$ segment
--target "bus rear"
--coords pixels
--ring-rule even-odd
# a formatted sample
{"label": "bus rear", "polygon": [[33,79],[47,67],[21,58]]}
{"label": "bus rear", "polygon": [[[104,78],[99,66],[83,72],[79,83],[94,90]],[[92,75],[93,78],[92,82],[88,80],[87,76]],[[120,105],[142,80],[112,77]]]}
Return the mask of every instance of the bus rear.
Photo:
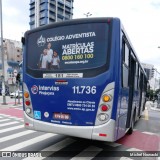
{"label": "bus rear", "polygon": [[110,55],[111,49],[110,45],[112,34],[112,19],[106,19],[80,20],[75,20],[52,24],[26,32],[24,40],[24,72],[23,76],[24,104],[24,112],[25,126],[26,128],[40,131],[49,132],[90,139],[109,141],[115,141],[115,120],[112,116],[115,83],[114,79],[113,68],[110,64]]}

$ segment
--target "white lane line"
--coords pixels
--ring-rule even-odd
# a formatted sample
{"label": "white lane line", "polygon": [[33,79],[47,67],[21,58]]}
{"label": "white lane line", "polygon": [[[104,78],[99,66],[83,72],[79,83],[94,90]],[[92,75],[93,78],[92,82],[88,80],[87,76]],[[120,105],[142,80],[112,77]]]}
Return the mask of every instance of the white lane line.
{"label": "white lane line", "polygon": [[33,138],[19,143],[6,148],[1,149],[0,151],[16,151],[28,146],[33,145],[31,144],[35,144],[49,138],[58,135],[56,134],[49,133]]}
{"label": "white lane line", "polygon": [[23,120],[23,118],[14,117],[12,116],[7,117],[12,119],[19,120]]}
{"label": "white lane line", "polygon": [[21,110],[22,112],[23,108],[15,108],[13,109]]}
{"label": "white lane line", "polygon": [[0,116],[0,120],[2,118],[4,118]]}
{"label": "white lane line", "polygon": [[0,124],[0,127],[2,127],[10,125],[20,123],[18,122],[14,121],[16,122],[12,122]]}
{"label": "white lane line", "polygon": [[121,144],[110,142],[106,142],[105,145],[108,145],[112,147],[116,147],[121,146]]}
{"label": "white lane line", "polygon": [[1,120],[0,118],[0,122],[3,122],[11,120],[12,119],[3,119]]}
{"label": "white lane line", "polygon": [[18,129],[23,128],[24,128],[24,125],[20,125],[18,126],[12,127],[0,130],[0,133],[4,133],[7,132]]}
{"label": "white lane line", "polygon": [[11,115],[8,115],[0,113],[0,117],[1,116],[7,117]]}
{"label": "white lane line", "polygon": [[72,160],[89,160],[93,159],[96,155],[102,151],[104,149],[94,146],[90,146],[84,150],[74,157],[70,159]]}
{"label": "white lane line", "polygon": [[118,160],[135,160],[127,157],[122,157]]}
{"label": "white lane line", "polygon": [[148,132],[142,132],[142,133],[150,135],[156,135],[156,133]]}
{"label": "white lane line", "polygon": [[130,148],[125,151],[144,151],[136,148],[135,148]]}
{"label": "white lane line", "polygon": [[[44,151],[46,151],[45,156],[47,157],[38,157],[38,160],[42,160],[54,153],[60,150],[76,141],[77,140],[74,140],[70,138],[67,138],[57,143],[46,148],[42,150],[40,150],[42,151],[38,153],[40,153]],[[37,160],[37,157],[29,157],[24,159],[22,160]]]}
{"label": "white lane line", "polygon": [[37,131],[28,130],[21,132],[17,133],[4,137],[0,139],[0,142],[3,142],[17,138],[28,134],[36,132]]}
{"label": "white lane line", "polygon": [[17,120],[23,120],[23,118],[19,118],[11,116],[12,115],[8,115],[2,114],[4,115],[0,114],[5,117],[2,118],[9,118]]}

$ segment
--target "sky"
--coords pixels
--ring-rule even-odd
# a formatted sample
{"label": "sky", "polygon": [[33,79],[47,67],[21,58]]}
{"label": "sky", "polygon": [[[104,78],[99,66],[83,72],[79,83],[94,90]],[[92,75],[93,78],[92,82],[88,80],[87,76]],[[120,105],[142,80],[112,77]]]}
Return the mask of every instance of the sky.
{"label": "sky", "polygon": [[[116,17],[120,18],[139,58],[141,62],[146,63],[153,64],[156,69],[160,72],[160,48],[157,47],[160,46],[160,0],[74,0],[74,7],[73,14],[74,14],[73,18],[86,18],[85,14],[89,11],[92,15],[89,17]],[[6,38],[20,41],[25,31],[29,30],[29,4],[30,0],[2,0],[3,14],[3,37]]]}

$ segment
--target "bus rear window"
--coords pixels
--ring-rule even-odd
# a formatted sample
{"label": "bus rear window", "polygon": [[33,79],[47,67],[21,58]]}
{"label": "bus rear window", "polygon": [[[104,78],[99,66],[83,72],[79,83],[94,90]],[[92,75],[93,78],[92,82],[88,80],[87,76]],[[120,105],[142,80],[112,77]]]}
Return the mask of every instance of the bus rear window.
{"label": "bus rear window", "polygon": [[45,72],[66,71],[81,70],[97,68],[104,66],[107,62],[107,53],[109,37],[109,27],[107,23],[85,23],[87,24],[82,24],[62,26],[42,30],[29,34],[27,44],[26,53],[27,67],[31,70],[41,70],[44,74]]}

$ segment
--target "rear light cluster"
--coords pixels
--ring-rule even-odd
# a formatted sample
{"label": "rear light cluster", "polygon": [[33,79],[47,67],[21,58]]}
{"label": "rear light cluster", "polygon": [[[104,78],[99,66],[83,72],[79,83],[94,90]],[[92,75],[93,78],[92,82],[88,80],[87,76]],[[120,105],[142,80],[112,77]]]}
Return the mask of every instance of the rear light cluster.
{"label": "rear light cluster", "polygon": [[100,109],[101,113],[99,113],[98,118],[100,121],[106,121],[107,120],[109,116],[108,116],[107,112],[110,108],[109,102],[112,100],[111,95],[106,94],[102,96],[102,105],[100,105]]}
{"label": "rear light cluster", "polygon": [[100,100],[98,109],[97,114],[95,125],[100,125],[106,123],[111,117],[112,108],[113,102],[114,88],[113,90],[114,86],[111,87],[113,88],[111,88],[110,84],[108,88],[108,85],[103,92],[103,93]]}
{"label": "rear light cluster", "polygon": [[28,116],[33,117],[33,111],[32,107],[31,103],[32,105],[30,95],[28,89],[26,85],[25,84],[23,85],[24,89],[24,96],[23,94],[24,100],[24,105],[25,111]]}
{"label": "rear light cluster", "polygon": [[27,114],[31,114],[32,110],[30,107],[31,104],[30,99],[29,93],[25,91],[24,94],[24,100],[25,106],[25,110]]}

